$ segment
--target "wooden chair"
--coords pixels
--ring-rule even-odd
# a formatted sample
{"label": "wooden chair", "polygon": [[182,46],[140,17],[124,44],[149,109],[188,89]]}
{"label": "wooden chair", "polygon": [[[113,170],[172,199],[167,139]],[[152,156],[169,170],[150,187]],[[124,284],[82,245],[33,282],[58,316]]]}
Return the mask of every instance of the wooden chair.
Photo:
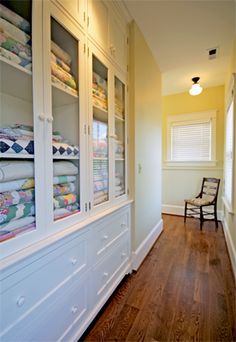
{"label": "wooden chair", "polygon": [[[220,182],[220,179],[214,178],[206,178],[204,177],[202,182],[201,191],[198,196],[192,199],[185,200],[185,207],[184,222],[186,222],[186,217],[192,217],[196,218],[196,217],[200,219],[200,228],[202,231],[203,222],[206,220],[214,220],[215,222],[216,229],[218,228],[217,209],[217,200]],[[213,212],[211,212],[204,210],[207,207],[213,207]],[[214,218],[206,218],[210,216]]]}

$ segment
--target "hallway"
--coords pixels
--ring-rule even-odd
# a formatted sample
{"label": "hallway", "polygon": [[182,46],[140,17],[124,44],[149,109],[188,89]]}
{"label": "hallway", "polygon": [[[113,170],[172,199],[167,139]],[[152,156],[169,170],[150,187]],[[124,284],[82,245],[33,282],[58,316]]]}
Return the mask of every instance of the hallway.
{"label": "hallway", "polygon": [[199,220],[188,219],[185,227],[182,217],[163,215],[164,231],[137,272],[125,278],[84,335],[81,337],[81,341],[186,341],[236,341],[236,297],[233,276],[221,225],[216,233],[213,222],[205,222],[202,233],[199,229]]}

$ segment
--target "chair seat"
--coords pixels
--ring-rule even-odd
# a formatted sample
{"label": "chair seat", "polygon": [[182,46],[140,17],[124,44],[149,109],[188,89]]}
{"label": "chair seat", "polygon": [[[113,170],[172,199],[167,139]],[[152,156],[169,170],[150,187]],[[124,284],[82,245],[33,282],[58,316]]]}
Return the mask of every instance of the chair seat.
{"label": "chair seat", "polygon": [[187,203],[195,206],[200,206],[198,207],[205,205],[210,205],[212,202],[212,198],[211,200],[206,198],[192,198],[194,199],[189,199],[184,201],[187,202]]}

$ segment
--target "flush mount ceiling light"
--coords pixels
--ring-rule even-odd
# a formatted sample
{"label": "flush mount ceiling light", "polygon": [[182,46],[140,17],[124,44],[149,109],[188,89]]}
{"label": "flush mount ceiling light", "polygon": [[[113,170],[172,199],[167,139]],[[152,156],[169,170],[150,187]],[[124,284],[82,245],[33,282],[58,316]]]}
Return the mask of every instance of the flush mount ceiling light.
{"label": "flush mount ceiling light", "polygon": [[193,77],[192,79],[193,83],[191,89],[189,91],[190,95],[194,95],[192,96],[199,95],[202,91],[203,89],[198,82],[200,79],[200,77]]}

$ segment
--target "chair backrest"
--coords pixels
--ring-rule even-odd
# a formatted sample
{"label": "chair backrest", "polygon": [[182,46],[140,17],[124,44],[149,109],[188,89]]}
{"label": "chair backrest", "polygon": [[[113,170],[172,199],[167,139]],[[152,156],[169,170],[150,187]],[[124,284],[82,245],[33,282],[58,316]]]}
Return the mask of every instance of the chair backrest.
{"label": "chair backrest", "polygon": [[207,199],[213,203],[216,203],[219,189],[220,181],[220,179],[214,178],[208,178],[204,177],[202,182],[202,186],[200,196],[202,198]]}

